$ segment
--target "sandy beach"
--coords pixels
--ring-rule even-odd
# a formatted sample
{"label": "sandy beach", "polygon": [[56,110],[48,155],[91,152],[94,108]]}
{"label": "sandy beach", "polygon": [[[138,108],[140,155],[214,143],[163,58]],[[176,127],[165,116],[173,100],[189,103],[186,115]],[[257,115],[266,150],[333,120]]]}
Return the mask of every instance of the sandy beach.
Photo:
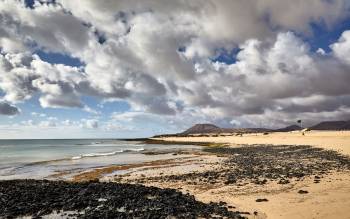
{"label": "sandy beach", "polygon": [[[179,187],[187,189],[199,199],[205,201],[210,201],[221,200],[245,210],[252,212],[255,211],[259,212],[259,217],[255,215],[250,218],[349,218],[350,218],[350,171],[327,173],[319,183],[314,183],[312,176],[288,185],[279,185],[275,183],[271,183],[261,186],[248,185],[239,188],[230,186],[226,186],[202,189],[184,184],[174,185],[156,183],[156,185],[166,187]],[[194,137],[179,137],[161,138],[161,140],[169,141],[192,142],[205,142],[226,143],[232,147],[237,147],[243,144],[251,145],[256,144],[289,145],[309,145],[326,149],[334,150],[346,155],[350,155],[350,131],[313,131],[307,132],[303,136],[301,132],[297,132],[281,133],[272,133],[265,135],[261,133],[257,134],[245,134],[242,136]],[[160,169],[152,171],[148,170],[141,174],[159,174]],[[265,198],[269,201],[263,202],[256,202],[256,198]],[[308,194],[299,194],[298,190],[307,190]],[[177,166],[174,171],[179,171]],[[187,169],[185,166],[181,169]]]}
{"label": "sandy beach", "polygon": [[305,135],[302,135],[302,132],[298,131],[293,132],[281,132],[269,133],[267,136],[262,133],[252,134],[243,134],[243,136],[225,136],[226,134],[222,134],[222,136],[214,137],[180,137],[158,138],[166,141],[194,142],[206,142],[227,143],[233,146],[237,145],[246,144],[261,144],[284,145],[309,145],[321,147],[326,149],[330,149],[339,151],[345,154],[350,155],[350,131],[311,131],[305,132]]}
{"label": "sandy beach", "polygon": [[[216,187],[211,185],[205,186],[192,185],[187,182],[175,182],[171,183],[162,181],[154,182],[146,180],[140,181],[143,185],[154,186],[162,188],[172,188],[177,189],[185,193],[193,194],[197,199],[207,203],[220,201],[225,202],[230,206],[235,206],[235,209],[246,212],[251,212],[251,215],[244,215],[249,218],[332,218],[349,218],[349,210],[350,202],[349,198],[350,186],[350,178],[349,171],[345,173],[334,173],[327,176],[323,177],[320,183],[315,184],[312,177],[299,182],[294,182],[288,185],[280,185],[276,183],[268,183],[262,186],[260,185],[249,184],[241,186],[224,186]],[[207,168],[202,167],[208,164],[202,165],[197,164],[168,167],[153,169],[140,169],[124,176],[122,182],[134,183],[132,182],[141,176],[145,178],[167,173],[177,174],[181,174],[187,171],[191,168],[195,171],[200,171]],[[307,194],[298,194],[300,190],[307,191]],[[257,202],[258,199],[267,199],[267,201]],[[111,180],[109,177],[103,180]]]}
{"label": "sandy beach", "polygon": [[[63,187],[66,189],[70,187],[77,188],[92,187],[97,189],[90,192],[97,193],[99,187],[108,186],[100,182],[106,182],[120,186],[132,184],[147,186],[143,190],[152,193],[154,187],[164,189],[172,189],[189,198],[193,196],[201,209],[216,209],[217,213],[227,218],[283,218],[287,219],[302,218],[349,218],[350,200],[350,132],[322,131],[324,132],[307,132],[304,136],[300,132],[259,134],[245,134],[241,136],[222,134],[216,137],[184,137],[154,138],[143,142],[147,144],[157,144],[165,146],[178,145],[202,145],[202,150],[188,148],[171,150],[141,152],[149,161],[132,164],[123,164],[109,165],[77,172],[63,171],[46,177],[54,181],[36,182],[17,182],[24,184],[30,183],[34,186],[48,183],[48,186],[55,186],[55,180],[64,180],[72,184]],[[105,212],[98,207],[95,209],[88,206],[90,215],[98,215]],[[192,212],[195,218],[211,218],[200,210]],[[168,214],[161,203],[156,204],[163,216]],[[72,202],[79,206],[86,201],[79,199]],[[50,198],[46,203],[50,203],[61,206]],[[137,191],[129,197],[137,199]],[[176,210],[175,215],[182,215],[181,210]],[[14,192],[3,187],[3,192]],[[11,209],[9,215],[17,215]],[[70,211],[76,208],[64,207]],[[133,205],[125,204],[132,210]],[[62,200],[69,196],[63,194]],[[29,208],[27,212],[32,212],[33,208]],[[77,216],[81,215],[79,207]],[[47,207],[40,205],[48,212]],[[33,194],[26,190],[29,196]],[[61,211],[61,216],[66,213]],[[177,199],[171,201],[176,203]]]}
{"label": "sandy beach", "polygon": [[[221,201],[226,202],[228,206],[233,206],[241,211],[251,212],[245,216],[249,218],[284,218],[288,219],[295,218],[349,218],[350,202],[350,174],[349,169],[340,170],[335,170],[319,175],[307,175],[291,181],[290,183],[282,184],[272,180],[262,184],[255,184],[248,181],[242,181],[238,184],[227,185],[207,182],[203,183],[194,182],[189,179],[185,180],[162,180],[167,176],[182,175],[190,173],[200,173],[214,171],[221,166],[227,157],[216,154],[203,154],[202,156],[182,159],[175,165],[170,162],[154,168],[146,167],[133,169],[126,173],[114,177],[108,176],[102,180],[134,183],[138,183],[165,188],[173,188],[178,189],[184,193],[189,193],[194,195],[197,199],[207,203]],[[169,141],[188,142],[206,142],[225,143],[231,147],[240,147],[243,145],[267,144],[278,145],[310,145],[319,148],[338,151],[343,155],[350,155],[350,132],[322,131],[312,131],[303,135],[299,132],[283,133],[270,133],[269,135],[257,134],[246,134],[242,136],[196,137],[181,137],[161,138],[161,140]]]}
{"label": "sandy beach", "polygon": [[113,0],[0,0],[0,219],[81,219],[267,219],[350,219],[350,0]]}

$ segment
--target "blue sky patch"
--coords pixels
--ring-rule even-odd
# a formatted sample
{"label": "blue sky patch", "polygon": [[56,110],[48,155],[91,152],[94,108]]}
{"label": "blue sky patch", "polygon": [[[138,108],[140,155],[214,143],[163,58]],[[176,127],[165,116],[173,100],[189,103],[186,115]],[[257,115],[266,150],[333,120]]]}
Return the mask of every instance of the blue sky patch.
{"label": "blue sky patch", "polygon": [[211,61],[215,62],[219,62],[227,64],[233,64],[237,61],[236,58],[237,54],[238,54],[240,50],[238,47],[229,51],[225,49],[219,49],[216,51],[216,55]]}
{"label": "blue sky patch", "polygon": [[85,64],[82,62],[77,58],[72,57],[68,55],[59,53],[51,53],[45,52],[41,50],[39,50],[35,52],[43,61],[48,62],[52,64],[62,64],[77,67],[83,66]]}

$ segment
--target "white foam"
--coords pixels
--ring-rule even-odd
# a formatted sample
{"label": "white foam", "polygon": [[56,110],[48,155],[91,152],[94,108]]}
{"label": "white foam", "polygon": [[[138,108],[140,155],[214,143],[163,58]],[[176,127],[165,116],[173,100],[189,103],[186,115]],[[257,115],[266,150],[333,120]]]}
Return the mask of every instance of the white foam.
{"label": "white foam", "polygon": [[130,148],[132,149],[119,150],[111,152],[105,153],[92,153],[84,154],[77,156],[75,156],[70,159],[75,160],[76,160],[88,157],[97,157],[110,156],[115,155],[119,153],[128,152],[137,152],[145,150],[142,148]]}
{"label": "white foam", "polygon": [[135,151],[134,152],[144,151],[144,148],[135,148],[133,149],[127,149],[123,151],[125,152]]}

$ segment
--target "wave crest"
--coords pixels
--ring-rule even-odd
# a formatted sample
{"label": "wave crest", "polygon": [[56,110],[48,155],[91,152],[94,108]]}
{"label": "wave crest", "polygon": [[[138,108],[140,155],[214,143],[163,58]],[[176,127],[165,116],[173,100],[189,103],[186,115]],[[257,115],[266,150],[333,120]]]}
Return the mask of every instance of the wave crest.
{"label": "wave crest", "polygon": [[113,151],[114,152],[100,153],[92,153],[84,154],[77,156],[75,156],[70,159],[75,160],[76,160],[88,157],[95,157],[112,156],[120,153],[133,152],[137,152],[145,150],[142,148],[135,148],[133,149],[129,149]]}

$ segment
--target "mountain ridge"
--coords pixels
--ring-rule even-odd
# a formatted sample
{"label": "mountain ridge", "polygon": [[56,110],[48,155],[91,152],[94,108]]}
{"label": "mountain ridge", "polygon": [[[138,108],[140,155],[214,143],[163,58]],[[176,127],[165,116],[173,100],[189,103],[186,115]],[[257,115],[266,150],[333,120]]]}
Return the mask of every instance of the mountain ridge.
{"label": "mountain ridge", "polygon": [[196,124],[191,127],[188,129],[178,134],[181,134],[179,135],[197,134],[201,134],[220,133],[230,133],[234,132],[239,133],[246,133],[267,132],[272,131],[271,129],[261,128],[222,128],[215,125],[213,124],[205,123],[203,124]]}
{"label": "mountain ridge", "polygon": [[[216,125],[208,123],[200,123],[196,124],[182,132],[175,134],[167,134],[157,135],[153,137],[164,137],[179,136],[183,136],[201,134],[210,134],[231,133],[255,133],[278,132],[286,132],[302,130],[304,128],[297,125],[293,125],[287,126],[283,128],[274,129],[260,128],[222,128]],[[350,120],[346,121],[323,121],[315,125],[308,127],[309,130],[327,130],[331,131],[346,130],[350,130]]]}
{"label": "mountain ridge", "polygon": [[[183,132],[179,133],[180,134],[184,135],[193,134],[201,134],[218,133],[222,133],[226,132],[228,133],[233,132],[244,133],[267,132],[286,132],[302,130],[303,128],[297,125],[292,125],[282,128],[275,129],[259,128],[222,128],[210,123],[205,123],[203,124],[196,124]],[[308,128],[311,130],[350,130],[350,120],[348,121],[323,121],[317,124],[310,127]]]}
{"label": "mountain ridge", "polygon": [[350,120],[348,121],[324,121],[319,123],[315,125],[310,127],[311,130],[350,130]]}

